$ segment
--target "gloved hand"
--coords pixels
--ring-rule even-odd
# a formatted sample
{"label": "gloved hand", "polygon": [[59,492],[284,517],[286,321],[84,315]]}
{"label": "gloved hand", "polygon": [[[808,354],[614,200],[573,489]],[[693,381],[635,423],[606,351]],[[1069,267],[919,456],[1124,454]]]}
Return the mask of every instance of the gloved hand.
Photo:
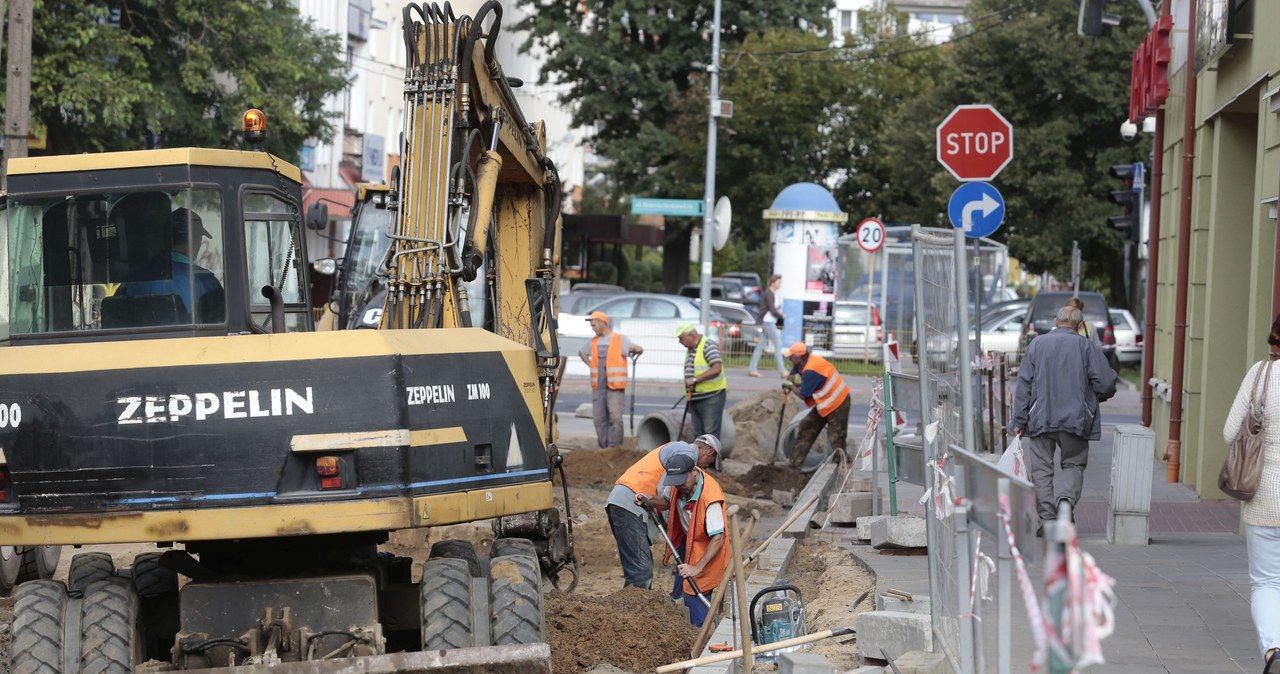
{"label": "gloved hand", "polygon": [[789,392],[792,390],[793,386],[792,382],[788,381],[784,381],[782,384],[782,390],[785,392]]}

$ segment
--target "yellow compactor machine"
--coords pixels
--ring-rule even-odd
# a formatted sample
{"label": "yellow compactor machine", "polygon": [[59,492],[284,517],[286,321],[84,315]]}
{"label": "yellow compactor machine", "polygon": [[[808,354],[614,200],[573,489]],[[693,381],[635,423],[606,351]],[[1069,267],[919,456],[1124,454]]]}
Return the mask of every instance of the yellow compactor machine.
{"label": "yellow compactor machine", "polygon": [[[554,267],[561,193],[555,168],[544,154],[544,129],[525,120],[493,51],[501,26],[501,6],[490,0],[471,18],[433,4],[405,7],[406,109],[400,168],[379,196],[388,242],[370,270],[386,293],[369,330],[316,330],[298,167],[260,150],[172,149],[12,160],[3,218],[0,305],[5,333],[0,351],[0,540],[14,546],[152,543],[157,546],[118,569],[108,553],[82,551],[72,559],[68,581],[33,580],[17,587],[11,653],[13,672],[114,673],[271,665],[277,672],[549,671],[542,589],[544,579],[576,576],[570,529],[553,504],[552,471],[558,468],[550,411],[560,359],[555,341]],[[412,560],[378,551],[393,530],[492,520],[497,537],[485,558],[464,541],[437,541],[419,578],[411,573]],[[252,110],[245,118],[248,143],[261,143],[266,118]]]}

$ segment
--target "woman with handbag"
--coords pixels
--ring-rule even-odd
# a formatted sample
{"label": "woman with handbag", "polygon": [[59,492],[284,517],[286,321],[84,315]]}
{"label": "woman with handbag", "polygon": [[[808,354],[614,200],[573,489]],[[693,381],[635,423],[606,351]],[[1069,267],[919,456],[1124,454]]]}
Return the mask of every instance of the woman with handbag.
{"label": "woman with handbag", "polygon": [[1218,483],[1227,493],[1242,499],[1241,515],[1245,525],[1251,586],[1251,611],[1264,661],[1264,673],[1280,674],[1280,368],[1272,368],[1272,362],[1280,356],[1280,314],[1273,323],[1268,339],[1272,352],[1269,358],[1255,364],[1245,376],[1229,412],[1224,428],[1224,438],[1231,446]]}
{"label": "woman with handbag", "polygon": [[783,348],[779,331],[783,326],[784,315],[778,304],[777,292],[781,285],[781,274],[772,274],[763,292],[757,320],[762,327],[762,334],[755,346],[751,355],[748,367],[748,376],[761,377],[758,366],[767,340],[774,353],[776,366],[781,376],[785,377],[788,370],[784,365]]}

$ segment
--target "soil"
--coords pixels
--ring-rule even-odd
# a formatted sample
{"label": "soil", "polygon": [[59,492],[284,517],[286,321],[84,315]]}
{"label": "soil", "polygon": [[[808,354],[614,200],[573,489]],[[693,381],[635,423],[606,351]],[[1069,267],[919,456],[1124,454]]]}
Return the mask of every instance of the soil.
{"label": "soil", "polygon": [[736,476],[726,475],[717,476],[718,481],[727,494],[731,494],[769,499],[774,490],[790,492],[794,495],[807,483],[811,476],[789,467],[760,465],[754,465],[745,474]]}
{"label": "soil", "polygon": [[633,672],[644,672],[681,658],[672,654],[689,654],[698,630],[691,625],[681,606],[662,593],[630,587],[601,597],[593,597],[555,592],[548,594],[546,606],[548,637],[553,657],[553,671],[566,673],[583,672],[597,665],[606,664]]}

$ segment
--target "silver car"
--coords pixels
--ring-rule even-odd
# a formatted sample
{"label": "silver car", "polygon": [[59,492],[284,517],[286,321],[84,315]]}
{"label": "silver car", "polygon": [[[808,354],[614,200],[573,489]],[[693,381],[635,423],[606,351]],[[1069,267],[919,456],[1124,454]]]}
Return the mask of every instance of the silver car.
{"label": "silver car", "polygon": [[1110,309],[1109,311],[1114,327],[1114,333],[1116,344],[1115,352],[1120,366],[1133,366],[1141,363],[1143,348],[1143,336],[1139,325],[1133,316],[1128,310],[1120,309]]}
{"label": "silver car", "polygon": [[870,361],[877,362],[882,361],[884,337],[879,309],[876,305],[858,301],[835,302],[832,320],[832,350],[835,357],[842,358],[866,358]]}

